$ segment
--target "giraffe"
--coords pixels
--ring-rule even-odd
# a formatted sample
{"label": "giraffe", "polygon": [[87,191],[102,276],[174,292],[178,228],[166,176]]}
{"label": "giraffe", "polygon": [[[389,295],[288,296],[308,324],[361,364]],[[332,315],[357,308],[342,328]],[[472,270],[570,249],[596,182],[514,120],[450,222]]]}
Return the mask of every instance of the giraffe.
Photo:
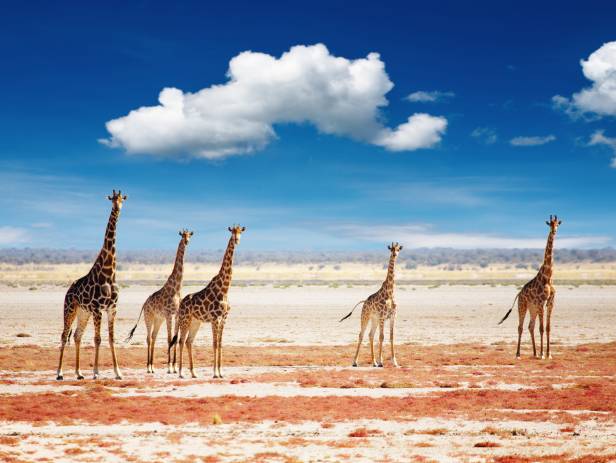
{"label": "giraffe", "polygon": [[[394,272],[396,259],[403,247],[396,242],[389,245],[390,255],[387,276],[380,289],[365,300],[360,302],[354,307],[350,313],[340,320],[340,322],[350,317],[356,307],[363,303],[361,318],[361,325],[357,347],[353,363],[354,368],[358,366],[358,361],[359,353],[365,331],[369,322],[371,322],[371,328],[369,333],[372,363],[373,367],[383,367],[383,352],[384,330],[385,321],[389,319],[390,329],[390,342],[392,363],[394,367],[398,367],[395,352],[395,346],[394,339],[396,314],[397,306],[394,300],[394,287],[395,279]],[[379,362],[376,361],[373,343],[377,325],[380,331],[379,336]]]}
{"label": "giraffe", "polygon": [[[146,299],[138,318],[137,322],[130,332],[126,342],[131,340],[139,322],[142,312],[146,326],[147,354],[147,373],[154,373],[153,361],[156,338],[163,321],[166,321],[168,346],[172,339],[173,319],[177,312],[180,304],[183,274],[183,266],[185,249],[194,233],[185,229],[178,232],[181,237],[178,246],[173,270],[162,288],[155,292]],[[168,350],[167,373],[176,372],[175,363],[175,350],[172,364],[171,357],[171,349]]]}
{"label": "giraffe", "polygon": [[201,323],[206,322],[211,323],[213,342],[214,366],[213,365],[214,378],[222,378],[221,370],[222,358],[222,336],[226,319],[230,310],[227,297],[232,278],[232,266],[235,247],[239,244],[241,235],[245,231],[245,227],[236,225],[228,228],[231,234],[222,262],[220,271],[203,290],[186,296],[182,299],[178,313],[174,337],[170,344],[169,349],[179,342],[179,377],[183,379],[182,370],[182,360],[184,343],[187,346],[191,376],[196,379],[193,362],[192,345]]}
{"label": "giraffe", "polygon": [[113,190],[113,194],[106,197],[113,203],[105,234],[103,246],[88,274],[72,283],[66,294],[64,304],[64,326],[62,334],[58,369],[57,374],[57,380],[63,380],[62,364],[65,345],[69,339],[73,322],[77,317],[77,325],[74,335],[76,356],[75,369],[76,378],[80,380],[84,378],[80,370],[80,346],[83,333],[91,315],[94,323],[95,337],[94,379],[98,378],[99,349],[101,341],[100,329],[103,311],[107,312],[109,336],[109,342],[116,379],[122,379],[117,360],[114,343],[114,326],[119,289],[116,283],[116,250],[115,246],[117,222],[122,208],[123,202],[127,200],[127,196]]}
{"label": "giraffe", "polygon": [[[556,215],[550,215],[550,220],[545,222],[550,228],[547,240],[543,263],[537,275],[522,287],[516,296],[513,305],[498,324],[502,324],[512,312],[516,299],[518,299],[518,307],[519,319],[516,358],[520,360],[520,346],[524,320],[528,310],[530,314],[529,330],[531,337],[533,349],[533,357],[542,359],[547,358],[552,359],[550,351],[550,338],[551,318],[556,292],[553,283],[553,247],[556,234],[561,222]],[[540,345],[540,354],[537,355],[534,332],[536,317],[539,316]],[[544,328],[544,309],[547,309],[547,314],[545,328],[547,345],[545,357],[543,344]]]}

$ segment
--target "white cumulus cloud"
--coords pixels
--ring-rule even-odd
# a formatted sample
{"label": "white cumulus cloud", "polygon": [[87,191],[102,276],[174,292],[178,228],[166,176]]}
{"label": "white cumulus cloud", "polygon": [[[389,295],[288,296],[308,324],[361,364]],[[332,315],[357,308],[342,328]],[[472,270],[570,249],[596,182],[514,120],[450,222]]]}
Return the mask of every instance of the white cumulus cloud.
{"label": "white cumulus cloud", "polygon": [[600,116],[616,116],[616,40],[604,44],[589,56],[587,60],[581,60],[582,71],[585,77],[592,82],[592,85],[575,93],[569,98],[557,95],[552,98],[554,106],[565,111],[570,115],[575,117],[586,113],[590,113]]}
{"label": "white cumulus cloud", "polygon": [[406,122],[395,128],[388,128],[382,122],[381,109],[389,104],[385,96],[393,87],[378,53],[370,53],[364,58],[352,60],[332,55],[323,43],[310,46],[295,46],[277,58],[268,54],[246,51],[232,58],[227,73],[227,82],[205,88],[194,93],[186,92],[176,88],[165,88],[159,93],[159,105],[134,109],[128,115],[106,122],[110,137],[99,141],[109,146],[122,148],[129,154],[173,155],[182,154],[213,159],[232,155],[249,153],[262,149],[276,136],[274,125],[285,123],[311,123],[322,133],[348,137],[352,139],[377,145],[393,151],[413,150],[432,147],[439,142],[446,129],[447,119],[426,114],[411,115]]}
{"label": "white cumulus cloud", "polygon": [[425,103],[436,102],[452,98],[455,96],[454,92],[448,91],[444,92],[440,91],[417,91],[407,95],[406,99],[411,102],[421,102]]}
{"label": "white cumulus cloud", "polygon": [[510,140],[510,144],[514,146],[526,147],[533,146],[537,146],[544,145],[553,141],[557,138],[553,135],[548,135],[546,136],[523,136],[515,137]]}

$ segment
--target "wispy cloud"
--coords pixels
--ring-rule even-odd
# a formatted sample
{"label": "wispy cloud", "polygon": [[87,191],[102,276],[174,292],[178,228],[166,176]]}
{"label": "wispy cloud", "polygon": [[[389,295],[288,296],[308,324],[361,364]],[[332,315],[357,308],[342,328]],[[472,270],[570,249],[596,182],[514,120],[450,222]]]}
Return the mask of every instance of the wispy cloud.
{"label": "wispy cloud", "polygon": [[[488,234],[470,233],[442,232],[435,230],[433,226],[426,224],[410,224],[373,226],[353,224],[342,224],[334,227],[335,231],[353,238],[370,242],[389,242],[393,240],[399,241],[405,245],[415,248],[441,248],[439,247],[464,249],[489,248],[513,249],[520,248],[544,248],[546,241],[545,237],[538,238],[505,236]],[[568,236],[558,238],[558,246],[565,248],[589,248],[610,244],[611,238],[606,236]]]}
{"label": "wispy cloud", "polygon": [[489,180],[477,177],[448,177],[435,179],[428,181],[417,181],[401,183],[391,182],[385,185],[379,184],[356,183],[351,185],[355,190],[372,199],[376,198],[382,201],[387,201],[437,206],[441,206],[475,207],[492,203],[512,193],[523,191],[527,192],[531,187],[527,185],[521,186],[511,179],[507,178],[493,178]]}
{"label": "wispy cloud", "polygon": [[556,137],[553,135],[549,135],[545,136],[520,136],[512,138],[509,143],[513,146],[522,147],[541,146],[556,140]]}
{"label": "wispy cloud", "polygon": [[498,136],[495,130],[488,127],[477,127],[472,131],[470,135],[474,138],[481,143],[488,145],[495,144],[498,140]]}
{"label": "wispy cloud", "polygon": [[438,102],[450,99],[454,97],[456,93],[449,91],[417,91],[410,94],[405,98],[407,101],[414,102],[429,103]]}
{"label": "wispy cloud", "polygon": [[603,130],[598,130],[592,134],[591,138],[588,144],[589,146],[596,145],[604,145],[610,148],[614,154],[611,163],[611,167],[616,168],[616,137],[611,137],[605,136]]}
{"label": "wispy cloud", "polygon": [[29,241],[28,233],[26,229],[7,226],[0,226],[0,245],[11,245],[22,244]]}

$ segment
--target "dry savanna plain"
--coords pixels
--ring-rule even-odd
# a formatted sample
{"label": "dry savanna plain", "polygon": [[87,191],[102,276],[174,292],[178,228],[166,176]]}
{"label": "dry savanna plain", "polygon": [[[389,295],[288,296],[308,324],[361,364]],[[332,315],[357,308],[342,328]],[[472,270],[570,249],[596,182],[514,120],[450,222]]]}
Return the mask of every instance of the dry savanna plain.
{"label": "dry savanna plain", "polygon": [[[533,269],[508,266],[462,267],[452,270],[439,266],[397,270],[397,339],[399,368],[391,367],[387,329],[384,368],[372,368],[365,340],[358,369],[351,366],[359,325],[359,307],[348,321],[338,322],[355,304],[377,289],[385,273],[383,266],[343,262],[339,264],[283,264],[236,265],[229,299],[232,308],[223,339],[223,379],[211,379],[211,329],[203,325],[196,339],[197,379],[181,379],[166,371],[166,335],[164,325],[158,337],[155,374],[145,374],[145,331],[142,320],[130,344],[122,342],[137,319],[143,300],[166,279],[171,266],[131,264],[120,268],[118,279],[121,289],[116,326],[116,344],[124,379],[114,381],[104,319],[101,379],[92,380],[93,330],[90,324],[82,344],[82,381],[73,380],[74,345],[67,347],[64,382],[55,381],[64,294],[70,282],[88,271],[89,264],[0,266],[0,461],[19,462],[79,461],[84,462],[311,462],[569,462],[588,463],[616,461],[616,264],[559,265],[556,269],[557,300],[552,325],[553,360],[533,360],[528,331],[524,330],[521,361],[514,358],[517,322],[516,311],[502,326],[496,324],[510,307],[520,285],[535,275]],[[219,269],[215,264],[186,265],[184,294],[196,291]]]}

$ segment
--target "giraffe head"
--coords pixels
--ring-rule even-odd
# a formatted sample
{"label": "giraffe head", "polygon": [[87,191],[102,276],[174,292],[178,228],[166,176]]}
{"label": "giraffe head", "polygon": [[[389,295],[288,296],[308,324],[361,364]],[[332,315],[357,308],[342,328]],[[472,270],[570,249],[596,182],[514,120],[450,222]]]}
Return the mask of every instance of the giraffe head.
{"label": "giraffe head", "polygon": [[390,245],[388,245],[388,249],[391,251],[391,255],[395,258],[399,255],[399,253],[403,248],[404,247],[397,242],[392,242],[392,244]]}
{"label": "giraffe head", "polygon": [[179,234],[182,238],[184,245],[188,245],[189,242],[191,238],[194,233],[193,231],[190,231],[186,229],[184,229],[179,231]]}
{"label": "giraffe head", "polygon": [[114,188],[112,195],[108,195],[107,198],[111,201],[113,205],[113,209],[119,212],[120,211],[122,207],[123,201],[127,200],[127,195],[122,195],[120,189],[117,193],[115,189]]}
{"label": "giraffe head", "polygon": [[559,220],[557,216],[555,214],[554,216],[550,215],[550,220],[545,222],[550,227],[551,231],[555,233],[562,222],[563,221]]}
{"label": "giraffe head", "polygon": [[228,227],[228,230],[231,232],[233,240],[235,245],[238,245],[240,241],[241,234],[245,231],[246,228],[238,225],[234,225],[233,227]]}

